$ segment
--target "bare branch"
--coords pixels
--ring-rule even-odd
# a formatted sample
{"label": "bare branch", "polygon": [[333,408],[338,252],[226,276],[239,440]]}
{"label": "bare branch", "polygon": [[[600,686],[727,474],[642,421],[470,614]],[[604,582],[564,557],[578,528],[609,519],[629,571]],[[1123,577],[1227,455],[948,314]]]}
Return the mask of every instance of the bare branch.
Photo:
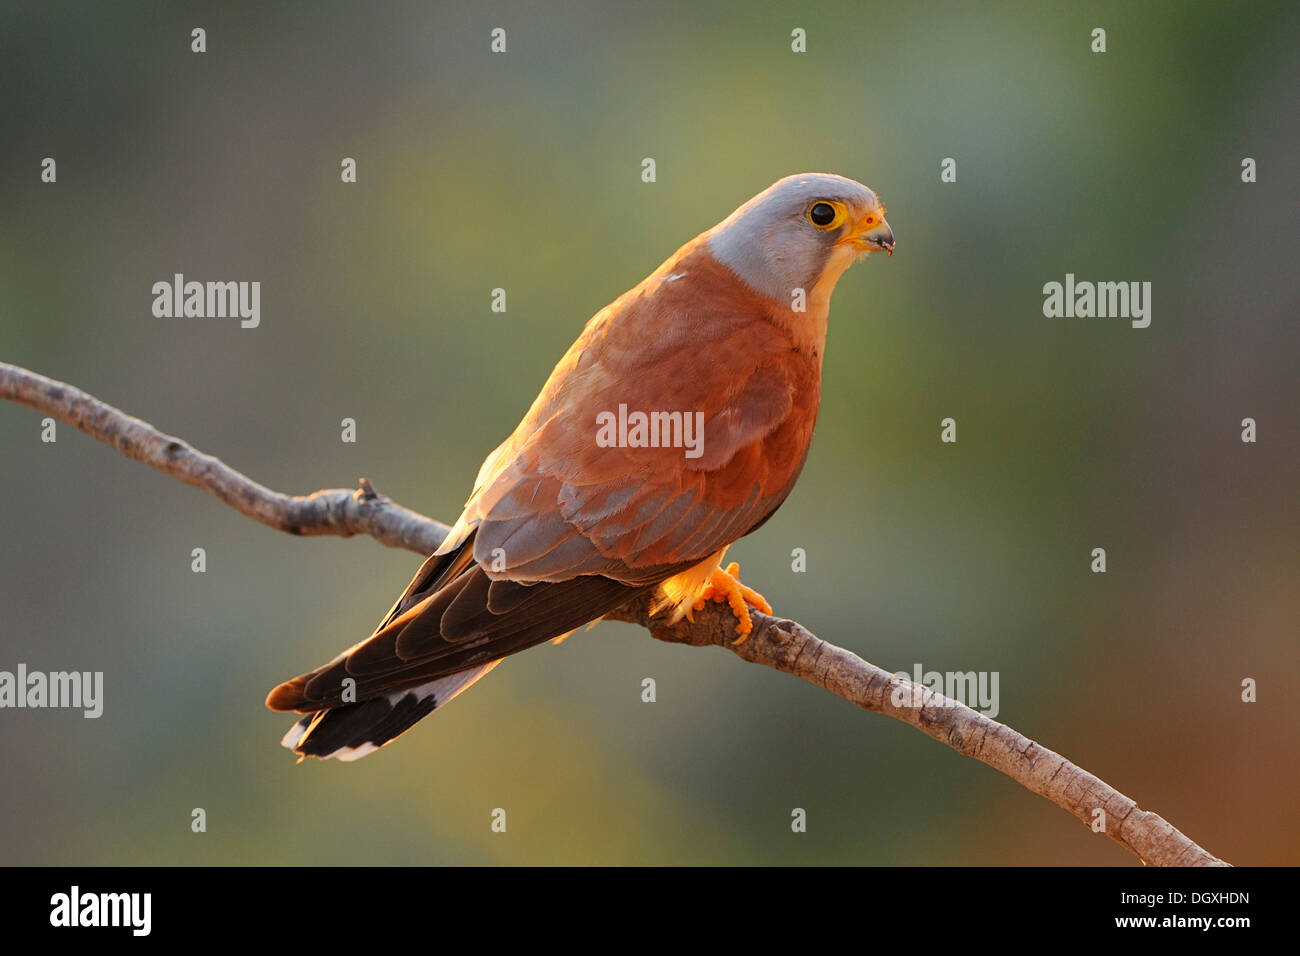
{"label": "bare branch", "polygon": [[745,659],[806,680],[868,711],[896,718],[964,755],[985,763],[1078,817],[1086,825],[1093,825],[1095,809],[1104,810],[1105,834],[1148,864],[1170,866],[1225,865],[1158,815],[1140,808],[1134,801],[1060,755],[962,703],[877,667],[848,651],[820,639],[798,623],[750,611],[755,626],[746,642],[735,645],[734,618],[711,605],[694,615],[694,623],[683,620],[674,626],[649,616],[648,600],[643,599],[606,617],[643,625],[656,639],[695,646],[719,645]]}
{"label": "bare branch", "polygon": [[384,544],[427,555],[436,549],[449,529],[442,524],[400,506],[375,493],[369,482],[362,478],[359,489],[321,490],[305,496],[290,496],[268,489],[214,458],[68,384],[53,380],[16,366],[0,363],[0,397],[27,405],[75,427],[128,456],[185,483],[206,490],[243,515],[275,529],[296,535],[369,535]]}
{"label": "bare branch", "polygon": [[[657,639],[678,644],[725,647],[739,657],[799,677],[866,710],[899,719],[963,755],[982,761],[1092,826],[1096,809],[1104,810],[1105,834],[1148,864],[1167,866],[1227,866],[1157,815],[1053,751],[962,704],[888,672],[816,636],[797,623],[751,611],[754,628],[748,640],[736,646],[732,615],[711,604],[688,620],[673,625],[649,616],[648,600],[643,598],[606,617],[642,625]],[[306,496],[289,496],[267,489],[221,462],[69,385],[0,362],[0,398],[27,405],[75,427],[159,471],[206,490],[242,514],[275,529],[299,535],[369,535],[384,544],[426,555],[437,549],[448,527],[379,496],[364,478],[358,490],[322,490]]]}

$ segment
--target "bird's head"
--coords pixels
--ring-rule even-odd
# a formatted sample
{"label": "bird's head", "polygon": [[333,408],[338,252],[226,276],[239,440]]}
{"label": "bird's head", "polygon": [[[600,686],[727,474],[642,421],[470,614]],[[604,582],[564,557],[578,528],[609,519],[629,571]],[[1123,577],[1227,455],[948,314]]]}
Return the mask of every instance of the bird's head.
{"label": "bird's head", "polygon": [[812,298],[827,301],[837,279],[855,260],[877,250],[892,255],[895,240],[882,203],[871,189],[853,180],[833,174],[809,173],[785,177],[750,200],[711,230],[707,236],[713,254],[753,290],[787,303],[795,289],[803,289]]}

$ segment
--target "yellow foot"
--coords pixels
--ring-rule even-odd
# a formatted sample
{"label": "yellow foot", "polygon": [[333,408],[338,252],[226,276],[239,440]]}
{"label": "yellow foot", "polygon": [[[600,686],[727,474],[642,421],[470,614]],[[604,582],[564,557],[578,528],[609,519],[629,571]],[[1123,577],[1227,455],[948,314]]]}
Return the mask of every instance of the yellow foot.
{"label": "yellow foot", "polygon": [[709,583],[704,587],[691,607],[692,611],[703,609],[708,601],[727,602],[737,620],[736,630],[740,636],[732,644],[737,645],[748,639],[753,627],[748,605],[766,614],[772,614],[772,608],[768,601],[759,593],[739,582],[739,563],[733,562],[725,568],[715,568]]}

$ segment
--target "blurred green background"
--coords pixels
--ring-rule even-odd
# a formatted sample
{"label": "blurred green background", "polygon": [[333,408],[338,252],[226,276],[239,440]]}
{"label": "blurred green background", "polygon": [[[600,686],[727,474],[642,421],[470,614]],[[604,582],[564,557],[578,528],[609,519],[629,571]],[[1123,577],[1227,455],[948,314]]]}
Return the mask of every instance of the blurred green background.
{"label": "blurred green background", "polygon": [[[351,485],[363,474],[400,503],[452,521],[482,459],[512,428],[585,319],[747,198],[788,173],[825,169],[866,181],[887,203],[899,250],[849,271],[834,298],[819,429],[800,486],[770,523],[730,552],[781,613],[886,668],[999,671],[1002,720],[1087,768],[1235,864],[1300,863],[1297,546],[1297,19],[1295,4],[494,4],[6,4],[0,12],[0,358],[76,384],[285,492]],[[296,763],[277,743],[289,720],[262,708],[265,692],[364,636],[406,583],[420,558],[361,539],[298,539],[274,532],[62,425],[55,444],[40,443],[40,414],[0,403],[0,668],[104,670],[106,712],[0,711],[0,862],[30,864],[550,863],[1135,864],[1124,851],[994,771],[801,682],[713,651],[668,646],[617,623],[523,654],[382,753],[355,764]],[[151,284],[172,276],[262,282],[262,325],[151,317]],[[1153,323],[1043,317],[1041,286],[1065,277],[1153,282]],[[939,420],[957,419],[958,444],[939,443]],[[508,53],[488,53],[491,28],[506,28]],[[359,182],[340,183],[342,157],[358,159]],[[1109,573],[1089,572],[1092,548],[1107,548]],[[43,157],[57,159],[58,184],[38,181]],[[640,702],[641,678],[657,679],[658,703]],[[508,290],[508,313],[489,311],[492,288]],[[357,444],[339,441],[342,418],[358,420]],[[189,52],[194,26],[207,29],[208,53]],[[1245,156],[1258,160],[1258,184],[1239,181]],[[1245,416],[1258,420],[1258,444],[1239,441]],[[1259,703],[1239,701],[1245,677],[1259,681]],[[208,572],[191,573],[191,548],[207,549]],[[208,833],[190,833],[193,807],[207,810]],[[507,834],[488,829],[494,807],[508,810]],[[942,158],[957,159],[957,183],[940,183]],[[791,833],[791,808],[807,810],[808,832]],[[1089,51],[1095,26],[1107,29],[1108,53]],[[790,52],[793,28],[807,30],[808,53]],[[808,573],[791,573],[794,547],[807,549]],[[658,182],[641,182],[642,158],[656,158]]]}

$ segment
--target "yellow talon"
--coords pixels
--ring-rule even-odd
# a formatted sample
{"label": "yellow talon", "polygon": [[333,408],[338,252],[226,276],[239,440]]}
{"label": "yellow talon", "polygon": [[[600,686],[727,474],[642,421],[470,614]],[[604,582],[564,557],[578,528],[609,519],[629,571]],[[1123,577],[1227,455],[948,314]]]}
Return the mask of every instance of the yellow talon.
{"label": "yellow talon", "polygon": [[749,605],[766,614],[772,614],[772,606],[760,593],[742,584],[739,580],[739,563],[733,562],[725,568],[715,569],[708,584],[703,588],[692,606],[692,610],[701,610],[710,599],[717,603],[727,602],[737,621],[737,630],[739,637],[731,643],[736,646],[747,640],[754,627],[749,612]]}

